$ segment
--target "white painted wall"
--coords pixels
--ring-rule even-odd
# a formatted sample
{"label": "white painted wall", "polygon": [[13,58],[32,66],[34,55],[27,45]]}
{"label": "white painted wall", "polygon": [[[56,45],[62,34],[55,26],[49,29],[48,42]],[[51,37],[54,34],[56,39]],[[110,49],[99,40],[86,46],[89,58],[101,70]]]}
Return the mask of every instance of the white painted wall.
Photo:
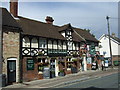
{"label": "white painted wall", "polygon": [[75,43],[73,43],[73,50],[75,50]]}
{"label": "white painted wall", "polygon": [[[105,36],[101,38],[100,41],[101,43],[98,44],[102,46],[102,48],[100,48],[100,55],[103,55],[103,52],[106,52],[105,57],[110,57],[110,52],[109,45],[109,41],[108,37],[105,37]],[[118,48],[120,48],[120,45],[119,45],[112,40],[111,40],[112,54],[113,55],[119,55],[118,52]]]}
{"label": "white painted wall", "polygon": [[65,32],[61,32],[61,33],[65,38]]}

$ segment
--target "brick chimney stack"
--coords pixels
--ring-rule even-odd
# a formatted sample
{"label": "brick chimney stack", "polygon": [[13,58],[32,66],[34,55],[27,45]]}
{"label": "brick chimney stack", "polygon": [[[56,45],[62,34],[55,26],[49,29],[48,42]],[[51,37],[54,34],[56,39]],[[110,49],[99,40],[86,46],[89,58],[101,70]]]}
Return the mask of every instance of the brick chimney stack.
{"label": "brick chimney stack", "polygon": [[112,33],[112,37],[115,37],[115,33]]}
{"label": "brick chimney stack", "polygon": [[18,15],[18,0],[10,0],[10,13],[15,17],[19,16]]}
{"label": "brick chimney stack", "polygon": [[48,16],[47,16],[45,20],[46,20],[46,23],[51,24],[53,24],[54,19],[52,17]]}

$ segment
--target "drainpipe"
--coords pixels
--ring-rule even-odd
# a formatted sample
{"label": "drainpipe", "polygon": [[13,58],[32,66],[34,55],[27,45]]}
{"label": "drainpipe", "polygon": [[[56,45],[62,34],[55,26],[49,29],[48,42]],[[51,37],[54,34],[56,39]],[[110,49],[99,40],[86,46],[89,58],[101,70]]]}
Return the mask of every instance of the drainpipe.
{"label": "drainpipe", "polygon": [[[0,89],[2,86],[2,36],[3,38],[2,34],[3,36],[2,32],[2,29],[0,25]],[[2,25],[2,24],[1,23],[1,25]]]}

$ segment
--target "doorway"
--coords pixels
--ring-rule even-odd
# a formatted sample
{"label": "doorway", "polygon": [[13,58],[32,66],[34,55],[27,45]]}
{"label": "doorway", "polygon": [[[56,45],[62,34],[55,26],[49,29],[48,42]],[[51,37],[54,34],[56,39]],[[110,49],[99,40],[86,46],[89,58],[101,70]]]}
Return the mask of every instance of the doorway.
{"label": "doorway", "polygon": [[7,63],[7,67],[8,79],[8,84],[13,84],[11,83],[16,82],[16,60],[8,60]]}
{"label": "doorway", "polygon": [[54,78],[55,76],[55,59],[51,59],[50,62],[50,78]]}

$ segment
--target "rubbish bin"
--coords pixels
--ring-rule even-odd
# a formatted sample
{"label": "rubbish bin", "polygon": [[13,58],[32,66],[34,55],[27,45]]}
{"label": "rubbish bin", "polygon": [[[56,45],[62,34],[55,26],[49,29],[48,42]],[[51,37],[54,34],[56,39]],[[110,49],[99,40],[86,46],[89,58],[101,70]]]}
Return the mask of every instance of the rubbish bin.
{"label": "rubbish bin", "polygon": [[2,74],[2,87],[5,87],[6,85],[6,75],[4,74]]}

